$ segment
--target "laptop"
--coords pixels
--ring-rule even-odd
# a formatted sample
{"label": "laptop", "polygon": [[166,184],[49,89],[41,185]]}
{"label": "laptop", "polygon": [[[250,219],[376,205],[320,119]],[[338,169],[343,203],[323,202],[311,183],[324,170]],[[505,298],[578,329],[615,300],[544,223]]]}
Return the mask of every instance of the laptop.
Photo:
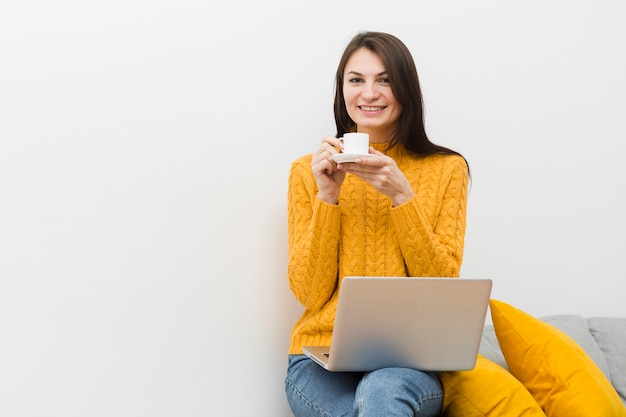
{"label": "laptop", "polygon": [[328,371],[369,371],[386,367],[406,367],[426,371],[470,370],[475,367],[490,297],[492,284],[492,279],[382,277],[344,277],[340,289],[331,346],[305,346],[302,352]]}

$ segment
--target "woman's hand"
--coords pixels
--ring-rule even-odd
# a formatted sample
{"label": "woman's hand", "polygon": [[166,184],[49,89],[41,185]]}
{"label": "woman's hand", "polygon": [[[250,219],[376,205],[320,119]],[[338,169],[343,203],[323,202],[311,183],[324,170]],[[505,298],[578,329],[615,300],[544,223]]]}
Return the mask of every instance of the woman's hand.
{"label": "woman's hand", "polygon": [[394,206],[398,206],[407,202],[412,199],[415,194],[408,180],[392,158],[387,156],[371,147],[370,146],[369,153],[378,156],[375,158],[368,158],[358,159],[352,163],[345,163],[339,164],[338,169],[343,172],[348,172],[356,175],[371,185],[379,192],[390,197]]}
{"label": "woman's hand", "polygon": [[346,174],[346,172],[337,169],[337,165],[332,159],[332,155],[339,153],[338,149],[342,149],[342,144],[341,140],[331,136],[324,136],[320,147],[312,154],[311,168],[319,189],[317,197],[329,204],[337,204],[340,189]]}

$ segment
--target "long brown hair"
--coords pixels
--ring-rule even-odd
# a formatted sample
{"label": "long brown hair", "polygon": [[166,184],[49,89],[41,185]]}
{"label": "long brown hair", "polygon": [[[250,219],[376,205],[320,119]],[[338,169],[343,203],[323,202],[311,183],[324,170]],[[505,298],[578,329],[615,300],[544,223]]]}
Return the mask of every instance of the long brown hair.
{"label": "long brown hair", "polygon": [[386,69],[393,94],[401,106],[402,110],[393,135],[388,144],[388,149],[400,145],[412,152],[420,155],[441,154],[455,154],[461,156],[458,152],[431,142],[425,131],[424,119],[423,100],[416,67],[410,52],[404,43],[391,34],[379,32],[361,32],[352,38],[346,47],[338,65],[335,82],[334,112],[338,138],[345,133],[355,130],[356,124],[347,113],[343,91],[345,66],[352,54],[361,48],[365,48],[379,56]]}

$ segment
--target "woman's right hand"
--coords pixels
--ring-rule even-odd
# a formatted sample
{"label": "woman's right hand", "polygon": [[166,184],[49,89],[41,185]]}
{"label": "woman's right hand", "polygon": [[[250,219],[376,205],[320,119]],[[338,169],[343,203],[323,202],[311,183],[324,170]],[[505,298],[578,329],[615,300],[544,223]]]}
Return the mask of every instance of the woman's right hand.
{"label": "woman's right hand", "polygon": [[318,198],[327,203],[332,204],[337,204],[340,189],[347,172],[337,170],[337,164],[332,160],[332,155],[339,153],[338,149],[342,149],[342,143],[340,139],[330,136],[324,136],[320,147],[313,153],[311,164],[313,175],[314,175],[319,189],[318,194]]}

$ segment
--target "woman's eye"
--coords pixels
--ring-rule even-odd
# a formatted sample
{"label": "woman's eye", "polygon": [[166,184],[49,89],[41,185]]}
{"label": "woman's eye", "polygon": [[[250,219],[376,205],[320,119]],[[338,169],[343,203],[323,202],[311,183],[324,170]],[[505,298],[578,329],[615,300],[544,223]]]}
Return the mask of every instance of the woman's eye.
{"label": "woman's eye", "polygon": [[360,78],[350,78],[349,81],[349,83],[357,83],[362,82],[362,79]]}
{"label": "woman's eye", "polygon": [[384,84],[389,84],[389,78],[383,78],[378,81]]}

